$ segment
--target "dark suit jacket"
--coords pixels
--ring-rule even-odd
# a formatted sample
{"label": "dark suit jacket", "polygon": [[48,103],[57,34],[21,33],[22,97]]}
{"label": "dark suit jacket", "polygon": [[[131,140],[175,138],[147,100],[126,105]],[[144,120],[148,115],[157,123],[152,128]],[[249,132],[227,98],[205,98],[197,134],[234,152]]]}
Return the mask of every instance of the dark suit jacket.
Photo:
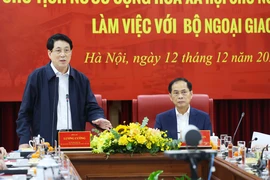
{"label": "dark suit jacket", "polygon": [[[157,115],[156,117],[155,128],[159,129],[163,131],[167,131],[168,138],[169,137],[173,139],[178,139],[177,132],[177,121],[175,109],[174,107],[173,109],[166,111]],[[190,107],[189,124],[195,125],[198,129],[203,130],[210,130],[210,131],[212,135],[212,127],[209,115],[206,113],[197,109]]]}
{"label": "dark suit jacket", "polygon": [[[17,120],[17,133],[20,139],[19,144],[28,143],[32,136],[37,136],[39,133],[45,140],[53,145],[56,138],[57,114],[58,90],[58,81],[59,81],[49,63],[47,65],[37,69],[30,74],[28,78]],[[99,118],[104,118],[104,112],[98,105],[91,89],[89,81],[85,75],[70,66],[69,83],[69,96],[72,120],[72,130],[81,131],[85,130],[85,126],[86,120],[90,122]]]}

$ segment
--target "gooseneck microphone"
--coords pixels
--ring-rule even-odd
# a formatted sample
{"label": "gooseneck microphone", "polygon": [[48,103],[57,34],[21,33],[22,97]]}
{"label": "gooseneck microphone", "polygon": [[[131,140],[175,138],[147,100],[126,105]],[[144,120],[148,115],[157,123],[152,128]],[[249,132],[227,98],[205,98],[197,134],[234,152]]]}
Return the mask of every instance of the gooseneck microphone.
{"label": "gooseneck microphone", "polygon": [[245,115],[245,114],[246,113],[242,112],[239,122],[233,136],[232,143],[234,143],[234,139],[240,125],[242,120]]}
{"label": "gooseneck microphone", "polygon": [[253,167],[258,170],[261,171],[263,171],[267,166],[267,160],[265,159],[263,159],[264,150],[267,150],[268,152],[269,146],[270,145],[265,145],[267,146],[263,148],[261,154],[260,159],[259,159],[257,164],[254,166]]}
{"label": "gooseneck microphone", "polygon": [[68,111],[69,107],[68,109],[69,105],[68,107],[69,103],[69,94],[66,94],[67,110],[67,131],[69,131],[69,109]]}
{"label": "gooseneck microphone", "polygon": [[266,145],[262,150],[260,158],[260,160],[263,160],[263,154],[266,149],[267,152],[270,146],[268,145]]}
{"label": "gooseneck microphone", "polygon": [[248,147],[253,141],[257,141],[258,139],[256,136],[255,138],[250,141],[249,140]]}
{"label": "gooseneck microphone", "polygon": [[257,141],[259,139],[256,137],[250,141],[249,142],[247,145],[246,152],[247,154],[248,152],[248,148],[253,141]]}

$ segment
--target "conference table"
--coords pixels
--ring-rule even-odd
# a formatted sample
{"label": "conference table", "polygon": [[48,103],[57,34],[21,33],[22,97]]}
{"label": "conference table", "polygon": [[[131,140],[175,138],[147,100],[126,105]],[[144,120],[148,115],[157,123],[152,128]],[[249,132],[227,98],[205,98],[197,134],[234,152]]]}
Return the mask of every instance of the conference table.
{"label": "conference table", "polygon": [[[3,180],[15,180],[13,179],[19,180],[26,179],[35,180],[39,180],[34,171],[37,171],[37,164],[31,164],[30,161],[27,161],[27,164],[16,165],[16,160],[21,160],[24,158],[12,159],[8,158],[10,159],[6,160],[5,161],[7,165],[8,169],[2,170],[0,170],[0,179]],[[62,178],[67,179],[77,180],[81,180],[81,175],[79,174],[78,173],[76,169],[71,162],[70,164],[69,162],[69,170],[67,171],[60,171],[61,177],[60,176],[56,179],[62,179]],[[49,177],[47,178],[47,177],[43,179],[50,179]]]}
{"label": "conference table", "polygon": [[[183,160],[179,160],[173,159],[164,155],[164,153],[158,153],[154,155],[148,153],[140,154],[111,154],[109,157],[104,154],[93,154],[90,152],[66,152],[73,165],[81,177],[82,179],[91,180],[119,180],[123,179],[128,180],[142,180],[146,179],[153,172],[159,170],[163,170],[163,173],[159,177],[165,180],[175,179],[175,177],[180,177],[186,175],[191,176],[190,163]],[[260,178],[252,174],[251,174],[240,168],[235,164],[226,161],[220,157],[216,157],[214,161],[214,165],[216,170],[212,175],[211,179],[216,180],[259,180]],[[209,169],[209,162],[205,160],[198,163],[197,170],[198,177],[202,177],[204,179],[208,179]]]}

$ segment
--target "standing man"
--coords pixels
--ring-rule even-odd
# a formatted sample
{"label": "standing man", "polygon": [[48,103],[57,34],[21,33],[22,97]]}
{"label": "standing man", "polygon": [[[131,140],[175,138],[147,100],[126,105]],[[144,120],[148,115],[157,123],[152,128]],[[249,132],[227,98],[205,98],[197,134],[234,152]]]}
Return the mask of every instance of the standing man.
{"label": "standing man", "polygon": [[66,130],[81,131],[85,130],[85,123],[88,121],[102,129],[108,129],[112,128],[110,121],[104,119],[104,113],[101,107],[98,106],[94,95],[90,87],[89,81],[85,75],[70,66],[70,62],[72,55],[73,44],[70,38],[63,34],[55,34],[48,39],[47,43],[48,55],[51,61],[46,65],[33,71],[28,78],[17,120],[17,133],[20,139],[19,144],[19,149],[29,147],[28,143],[31,138],[40,134],[48,143],[49,141],[52,145],[56,139],[58,131]]}
{"label": "standing man", "polygon": [[177,78],[169,83],[168,88],[170,99],[174,104],[175,108],[159,114],[156,117],[155,128],[159,129],[163,131],[167,131],[168,137],[175,139],[181,139],[183,131],[189,123],[196,126],[201,130],[210,130],[210,133],[212,133],[212,127],[209,115],[206,113],[197,109],[190,107],[190,103],[193,94],[191,82],[184,78]]}

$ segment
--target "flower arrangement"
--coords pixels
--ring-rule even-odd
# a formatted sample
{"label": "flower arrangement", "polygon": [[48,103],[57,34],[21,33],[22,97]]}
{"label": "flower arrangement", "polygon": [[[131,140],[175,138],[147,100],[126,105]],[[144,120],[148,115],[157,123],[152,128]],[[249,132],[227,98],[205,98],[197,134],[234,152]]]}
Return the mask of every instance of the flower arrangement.
{"label": "flower arrangement", "polygon": [[131,123],[128,125],[118,125],[117,127],[110,130],[106,130],[100,133],[96,136],[93,136],[91,142],[91,147],[93,148],[92,153],[105,153],[108,155],[112,153],[144,153],[148,152],[149,153],[154,154],[161,151],[178,149],[181,145],[180,140],[172,140],[171,138],[167,138],[166,132],[161,131],[157,129],[150,128],[146,126],[148,123],[148,118],[144,118],[142,124],[136,123]]}

